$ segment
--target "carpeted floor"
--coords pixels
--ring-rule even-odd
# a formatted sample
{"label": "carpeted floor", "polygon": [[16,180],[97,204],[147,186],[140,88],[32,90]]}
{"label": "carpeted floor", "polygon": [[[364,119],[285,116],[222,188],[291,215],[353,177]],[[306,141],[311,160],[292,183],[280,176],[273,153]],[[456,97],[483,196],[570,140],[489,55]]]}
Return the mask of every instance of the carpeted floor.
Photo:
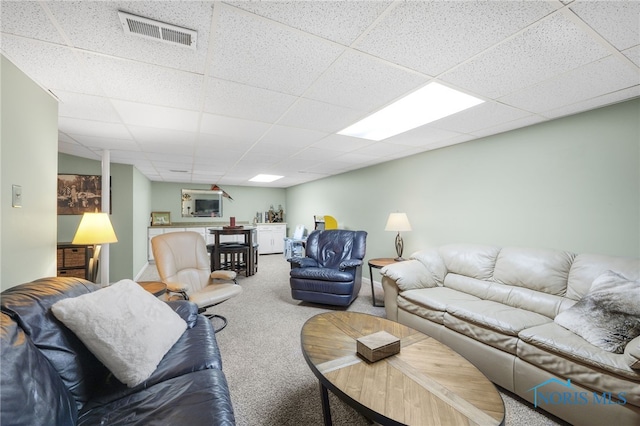
{"label": "carpeted floor", "polygon": [[[288,279],[289,265],[281,255],[264,255],[259,257],[259,269],[257,274],[251,277],[240,276],[238,281],[244,290],[242,294],[213,308],[215,312],[226,317],[230,323],[217,336],[223,359],[223,368],[228,380],[238,426],[274,425],[281,426],[322,425],[322,415],[318,382],[304,360],[300,347],[300,331],[305,321],[314,315],[332,310],[330,307],[299,302],[291,299]],[[562,423],[537,411],[528,403],[500,389],[506,408],[506,426],[517,426],[557,425]],[[335,425],[369,425],[368,420],[329,393],[333,421]],[[371,290],[366,279],[359,296],[347,310],[385,316],[384,308],[371,306]],[[158,280],[158,275],[155,266],[151,264],[138,280]],[[381,300],[381,289],[376,289],[377,299]]]}

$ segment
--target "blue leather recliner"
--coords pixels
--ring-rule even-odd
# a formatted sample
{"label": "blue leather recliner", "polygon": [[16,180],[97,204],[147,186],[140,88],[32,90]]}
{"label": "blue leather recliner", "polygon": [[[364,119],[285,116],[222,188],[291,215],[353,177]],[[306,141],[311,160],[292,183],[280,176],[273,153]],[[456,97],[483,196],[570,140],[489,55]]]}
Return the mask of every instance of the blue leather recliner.
{"label": "blue leather recliner", "polygon": [[292,265],[290,273],[290,280],[291,292],[293,299],[316,303],[343,306],[349,306],[357,296],[361,288],[362,266],[365,254],[367,232],[363,231],[341,230],[318,230],[311,233],[307,239],[304,258],[296,257],[289,259]]}

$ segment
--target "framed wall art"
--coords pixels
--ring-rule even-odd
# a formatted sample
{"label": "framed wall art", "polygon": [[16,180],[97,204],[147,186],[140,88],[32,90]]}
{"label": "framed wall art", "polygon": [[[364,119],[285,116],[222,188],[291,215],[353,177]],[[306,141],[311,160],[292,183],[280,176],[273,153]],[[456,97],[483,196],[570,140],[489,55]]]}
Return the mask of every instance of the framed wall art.
{"label": "framed wall art", "polygon": [[57,185],[57,211],[58,215],[81,215],[87,212],[91,213],[102,211],[102,176],[94,175],[58,174]]}
{"label": "framed wall art", "polygon": [[152,212],[151,215],[151,226],[163,226],[169,225],[171,224],[170,217],[170,212]]}

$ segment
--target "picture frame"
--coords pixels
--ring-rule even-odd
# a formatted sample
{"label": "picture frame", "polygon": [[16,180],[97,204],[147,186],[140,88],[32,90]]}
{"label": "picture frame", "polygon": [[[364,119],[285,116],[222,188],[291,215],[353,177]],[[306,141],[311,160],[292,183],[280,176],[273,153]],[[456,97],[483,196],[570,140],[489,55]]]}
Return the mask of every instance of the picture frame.
{"label": "picture frame", "polygon": [[80,215],[87,213],[102,212],[102,175],[61,174],[57,175],[57,215]]}
{"label": "picture frame", "polygon": [[171,224],[170,216],[170,212],[151,212],[151,226],[166,226]]}

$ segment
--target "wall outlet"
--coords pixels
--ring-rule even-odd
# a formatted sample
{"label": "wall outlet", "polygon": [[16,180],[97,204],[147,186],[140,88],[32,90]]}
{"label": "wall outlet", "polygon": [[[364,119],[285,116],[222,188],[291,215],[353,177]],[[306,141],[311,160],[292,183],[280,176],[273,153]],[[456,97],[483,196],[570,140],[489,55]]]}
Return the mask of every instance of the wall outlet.
{"label": "wall outlet", "polygon": [[22,189],[20,185],[12,185],[12,207],[17,208],[21,208],[22,206]]}

